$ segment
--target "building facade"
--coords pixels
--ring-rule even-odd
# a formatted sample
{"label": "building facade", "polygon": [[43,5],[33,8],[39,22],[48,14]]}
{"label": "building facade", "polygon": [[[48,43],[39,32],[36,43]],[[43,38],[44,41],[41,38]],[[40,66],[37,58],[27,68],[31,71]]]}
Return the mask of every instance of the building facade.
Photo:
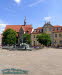
{"label": "building facade", "polygon": [[5,30],[6,31],[8,29],[12,29],[17,32],[17,36],[16,36],[18,40],[16,43],[17,44],[23,43],[21,42],[22,40],[22,35],[26,33],[29,34],[31,34],[33,30],[33,29],[32,25],[6,25]]}
{"label": "building facade", "polygon": [[37,35],[41,34],[43,32],[42,29],[43,31],[42,27],[38,27],[40,28],[34,29],[34,30],[31,34],[31,45],[34,46],[40,46],[41,45],[37,40]]}
{"label": "building facade", "polygon": [[10,29],[12,29],[16,31],[17,33],[17,39],[18,39],[17,43],[20,44],[22,40],[23,41],[22,37],[23,39],[22,35],[26,33],[31,35],[31,45],[34,46],[40,46],[41,45],[37,40],[37,35],[44,33],[46,33],[50,35],[52,43],[51,41],[51,45],[56,46],[62,46],[62,26],[58,25],[53,26],[53,25],[50,24],[50,22],[45,23],[43,27],[39,27],[35,29],[33,29],[32,25],[26,25],[26,18],[24,21],[24,25],[6,25],[5,30]]}
{"label": "building facade", "polygon": [[53,31],[52,33],[53,39],[52,43],[53,41],[52,45],[53,43],[53,46],[57,47],[58,46],[62,46],[62,32],[60,31]]}
{"label": "building facade", "polygon": [[51,22],[46,22],[48,23],[45,23],[43,27],[38,27],[37,29],[33,29],[35,30],[31,33],[31,37],[32,43],[31,41],[32,46],[37,46],[42,44],[38,44],[40,43],[38,42],[36,36],[43,33],[46,33],[50,35],[52,43],[51,41],[51,45],[53,46],[57,46],[55,47],[60,46],[62,46],[62,26],[57,25],[56,27],[56,25],[54,26],[49,23]]}

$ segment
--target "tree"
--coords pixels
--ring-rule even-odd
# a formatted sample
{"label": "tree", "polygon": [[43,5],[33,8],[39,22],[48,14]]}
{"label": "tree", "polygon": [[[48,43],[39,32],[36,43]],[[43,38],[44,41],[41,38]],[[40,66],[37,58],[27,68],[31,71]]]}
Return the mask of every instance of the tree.
{"label": "tree", "polygon": [[16,31],[15,31],[11,29],[7,29],[7,30],[3,32],[3,37],[2,41],[4,45],[8,45],[6,44],[11,45],[12,45],[16,43],[16,33],[17,35]]}
{"label": "tree", "polygon": [[50,45],[51,43],[51,39],[49,34],[43,33],[41,35],[40,33],[37,37],[37,39],[39,42],[40,43],[46,46]]}
{"label": "tree", "polygon": [[31,42],[31,35],[29,34],[23,34],[22,38],[23,36],[23,43],[27,43],[30,44]]}

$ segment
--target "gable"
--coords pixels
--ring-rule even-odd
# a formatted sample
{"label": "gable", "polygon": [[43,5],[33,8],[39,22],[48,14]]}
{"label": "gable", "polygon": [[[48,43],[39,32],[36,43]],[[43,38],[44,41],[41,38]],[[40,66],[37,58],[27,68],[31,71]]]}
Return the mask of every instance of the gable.
{"label": "gable", "polygon": [[53,26],[49,23],[51,22],[48,22],[44,24],[43,28],[48,28],[46,27],[52,28]]}
{"label": "gable", "polygon": [[21,37],[24,33],[24,31],[22,27],[21,27],[19,31],[19,37]]}
{"label": "gable", "polygon": [[47,24],[42,27],[54,27],[52,25],[48,24]]}

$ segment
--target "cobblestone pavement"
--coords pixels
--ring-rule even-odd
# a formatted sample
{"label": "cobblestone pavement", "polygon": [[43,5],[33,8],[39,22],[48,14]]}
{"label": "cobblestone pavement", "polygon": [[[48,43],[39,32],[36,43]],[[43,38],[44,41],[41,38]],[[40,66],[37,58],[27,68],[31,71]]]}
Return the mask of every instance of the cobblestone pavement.
{"label": "cobblestone pavement", "polygon": [[[4,50],[0,48],[0,70],[3,69],[10,68],[14,68],[28,70],[29,72],[29,74],[27,75],[62,75],[62,49],[47,48],[42,49],[40,50],[26,51],[14,51]],[[1,74],[1,70],[0,72]]]}

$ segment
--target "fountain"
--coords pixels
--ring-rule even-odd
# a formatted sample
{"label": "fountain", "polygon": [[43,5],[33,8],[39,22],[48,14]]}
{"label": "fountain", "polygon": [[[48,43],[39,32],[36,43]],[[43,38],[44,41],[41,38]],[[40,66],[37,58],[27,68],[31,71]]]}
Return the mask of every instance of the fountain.
{"label": "fountain", "polygon": [[32,50],[32,48],[28,45],[30,44],[22,43],[20,45],[20,49],[25,50]]}

